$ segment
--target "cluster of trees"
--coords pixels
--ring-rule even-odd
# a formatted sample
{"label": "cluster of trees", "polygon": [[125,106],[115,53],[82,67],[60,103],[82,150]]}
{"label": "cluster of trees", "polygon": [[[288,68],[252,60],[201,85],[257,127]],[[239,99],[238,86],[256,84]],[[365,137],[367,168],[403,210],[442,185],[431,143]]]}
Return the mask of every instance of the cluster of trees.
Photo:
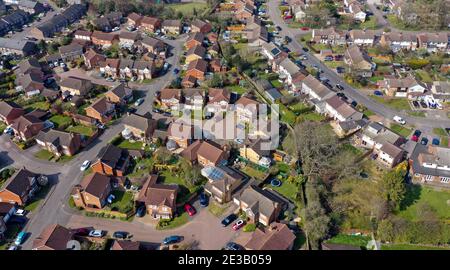
{"label": "cluster of trees", "polygon": [[331,0],[322,0],[318,2],[312,3],[305,8],[305,16],[302,20],[303,24],[310,27],[325,27],[335,23],[337,15],[336,6]]}
{"label": "cluster of trees", "polygon": [[409,0],[403,2],[401,6],[401,14],[400,18],[405,26],[410,27],[417,27],[418,24],[423,28],[428,29],[432,29],[436,30],[443,29],[447,29],[447,27],[450,22],[450,17],[449,13],[450,7],[450,3],[446,0]]}

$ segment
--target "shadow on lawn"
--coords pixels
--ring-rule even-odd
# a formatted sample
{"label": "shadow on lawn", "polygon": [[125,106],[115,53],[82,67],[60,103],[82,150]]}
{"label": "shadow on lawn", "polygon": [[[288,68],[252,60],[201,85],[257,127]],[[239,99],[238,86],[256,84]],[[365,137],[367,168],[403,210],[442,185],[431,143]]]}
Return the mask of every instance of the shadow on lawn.
{"label": "shadow on lawn", "polygon": [[401,203],[400,208],[401,212],[418,201],[420,198],[422,190],[422,188],[420,185],[416,185],[412,184],[413,185],[407,185],[406,188],[406,194],[404,199]]}

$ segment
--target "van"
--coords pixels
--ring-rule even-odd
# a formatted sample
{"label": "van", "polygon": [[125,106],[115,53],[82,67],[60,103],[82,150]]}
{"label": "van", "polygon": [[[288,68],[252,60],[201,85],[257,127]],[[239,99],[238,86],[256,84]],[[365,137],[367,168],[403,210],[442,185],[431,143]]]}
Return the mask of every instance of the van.
{"label": "van", "polygon": [[396,116],[393,117],[393,120],[398,123],[402,125],[406,124],[406,121],[402,118],[401,117],[396,115]]}

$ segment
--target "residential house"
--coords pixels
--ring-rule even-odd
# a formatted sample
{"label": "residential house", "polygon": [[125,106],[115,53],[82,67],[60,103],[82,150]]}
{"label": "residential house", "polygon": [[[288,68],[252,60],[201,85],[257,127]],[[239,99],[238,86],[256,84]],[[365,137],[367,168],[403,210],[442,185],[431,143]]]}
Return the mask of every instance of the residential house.
{"label": "residential house", "polygon": [[202,141],[200,140],[195,140],[194,142],[190,144],[184,149],[180,152],[180,155],[186,160],[190,162],[190,164],[194,164],[198,163],[198,154],[197,154],[199,147],[202,145]]}
{"label": "residential house", "polygon": [[406,97],[413,97],[416,95],[422,95],[425,91],[427,89],[412,76],[411,75],[404,78],[397,79],[395,78],[386,78],[378,83],[381,90],[385,92],[387,96]]}
{"label": "residential house", "polygon": [[221,59],[216,58],[210,61],[210,66],[211,72],[216,73],[224,73],[227,71],[227,67],[223,60]]}
{"label": "residential house", "polygon": [[345,121],[356,120],[360,120],[364,117],[362,113],[357,111],[351,106],[346,102],[339,97],[335,95],[330,98],[329,98],[324,101],[325,105],[325,113],[327,114],[335,120],[342,122]]}
{"label": "residential house", "polygon": [[40,131],[35,138],[38,145],[50,152],[54,155],[58,157],[64,156],[72,156],[76,154],[80,150],[81,146],[81,137],[79,134],[66,132],[53,129],[46,131]]}
{"label": "residential house", "polygon": [[29,73],[22,76],[16,78],[16,85],[18,85],[15,90],[24,91],[25,93],[28,97],[32,96],[37,95],[45,88],[43,80],[41,75],[33,72],[34,73]]}
{"label": "residential house", "polygon": [[30,19],[30,15],[27,13],[21,10],[17,10],[5,16],[1,17],[1,20],[5,22],[10,25],[13,29],[21,29],[23,26],[24,25],[29,22]]}
{"label": "residential house", "polygon": [[22,10],[32,15],[36,15],[45,12],[45,8],[43,4],[39,2],[35,1],[25,0],[19,0],[17,6],[20,10]]}
{"label": "residential house", "polygon": [[35,43],[26,40],[10,38],[0,38],[0,53],[5,54],[11,54],[21,56],[28,56],[33,54],[37,51],[37,47]]}
{"label": "residential house", "polygon": [[94,31],[91,36],[93,44],[99,46],[104,47],[104,48],[112,46],[114,44],[118,44],[119,42],[119,38],[118,34],[101,32],[102,31]]}
{"label": "residential house", "polygon": [[253,16],[255,12],[254,11],[255,8],[253,3],[251,2],[244,2],[246,3],[240,6],[242,7],[238,9],[234,14],[234,18],[238,19],[237,20],[245,22],[246,21]]}
{"label": "residential house", "polygon": [[327,29],[314,29],[313,28],[311,41],[317,43],[333,45],[345,45],[346,43],[346,36],[343,32],[335,30],[335,28],[329,28]]}
{"label": "residential house", "polygon": [[286,224],[276,222],[272,222],[267,228],[258,228],[252,233],[251,237],[243,247],[247,250],[292,250],[296,236],[289,228]]}
{"label": "residential house", "polygon": [[[431,89],[432,95],[434,99],[440,102],[446,102],[450,100],[450,82],[444,81],[434,81],[431,87]],[[0,117],[1,119],[1,115]]]}
{"label": "residential house", "polygon": [[155,55],[165,55],[166,49],[166,44],[160,40],[152,37],[144,37],[140,42],[140,43],[142,46],[144,48],[149,52]]}
{"label": "residential house", "polygon": [[100,98],[92,104],[85,109],[86,115],[97,120],[98,121],[102,123],[106,123],[112,120],[112,119],[115,114],[115,105],[112,103],[108,101],[106,97],[101,97],[103,98]]}
{"label": "residential house", "polygon": [[44,124],[41,120],[34,116],[30,115],[21,115],[21,116],[14,120],[11,126],[14,132],[14,136],[19,139],[23,141],[28,141],[34,138],[40,131],[44,129]]}
{"label": "residential house", "polygon": [[113,27],[111,25],[108,19],[104,16],[104,17],[96,18],[92,21],[92,25],[96,28],[94,29],[104,32],[111,32]]}
{"label": "residential house", "polygon": [[74,77],[65,77],[59,84],[61,88],[61,93],[67,92],[71,94],[69,95],[76,96],[86,96],[93,86],[91,81],[86,79]]}
{"label": "residential house", "polygon": [[269,42],[269,33],[267,28],[266,27],[258,17],[254,16],[249,19],[248,19],[244,30],[245,34],[246,39],[247,38],[249,46],[258,47],[259,47],[266,42]]}
{"label": "residential house", "polygon": [[275,44],[266,42],[262,44],[261,49],[261,53],[269,60],[269,64],[272,65],[277,58],[279,58],[283,57],[284,58],[288,56],[280,50]]}
{"label": "residential house", "polygon": [[0,202],[4,202],[14,204],[14,203],[20,206],[25,206],[30,199],[35,195],[39,188],[37,180],[39,175],[29,171],[24,168],[19,170],[4,183],[2,188],[0,191]]}
{"label": "residential house", "polygon": [[360,46],[368,46],[372,47],[374,44],[375,39],[376,35],[375,36],[375,31],[371,30],[364,30],[354,29],[350,31],[349,30],[349,35],[350,43]]}
{"label": "residential house", "polygon": [[151,114],[140,115],[136,114],[129,114],[123,121],[124,125],[124,129],[121,134],[126,139],[130,139],[142,141],[150,141],[157,126],[157,121],[151,118]]}
{"label": "residential house", "polygon": [[138,80],[148,80],[154,78],[154,77],[156,70],[155,64],[152,60],[151,62],[147,61],[135,61],[134,66],[135,71],[136,69],[136,75],[137,73]]}
{"label": "residential house", "polygon": [[150,175],[147,179],[139,193],[137,201],[142,203],[146,206],[147,212],[149,215],[156,219],[171,219],[174,217],[176,210],[176,201],[178,186],[174,185],[158,184],[157,181],[158,175]]}
{"label": "residential house", "polygon": [[208,95],[207,110],[214,113],[218,112],[222,112],[227,110],[229,106],[231,95],[229,91],[225,89],[211,88],[208,91]]}
{"label": "residential house", "polygon": [[191,31],[194,32],[199,32],[205,34],[211,31],[212,29],[212,25],[208,22],[203,21],[199,19],[195,19],[191,24]]}
{"label": "residential house", "polygon": [[92,208],[101,209],[107,204],[106,200],[110,193],[112,189],[111,184],[111,177],[97,172],[94,172],[84,177],[79,185],[75,185],[71,193],[74,202],[76,207],[87,208]]}
{"label": "residential house", "polygon": [[132,78],[135,76],[136,72],[134,67],[135,61],[130,59],[121,59],[120,62],[119,69],[119,73],[121,78]]}
{"label": "residential house", "polygon": [[179,108],[180,102],[181,104],[182,93],[180,89],[172,89],[166,88],[161,90],[160,96],[161,106],[162,108],[167,109],[178,110]]}
{"label": "residential house", "polygon": [[185,43],[185,46],[187,50],[188,50],[196,46],[202,46],[205,38],[205,36],[204,34],[199,32],[195,32],[195,33],[190,34],[188,38]]}
{"label": "residential house", "polygon": [[113,243],[110,250],[117,250],[115,251],[122,250],[140,250],[140,242],[128,240],[113,240]]}
{"label": "residential house", "polygon": [[258,106],[261,104],[255,100],[249,98],[244,96],[240,97],[235,103],[235,109],[237,116],[240,121],[248,122],[252,122],[253,120],[257,118],[258,110]]}
{"label": "residential house", "polygon": [[161,28],[162,20],[158,18],[154,17],[144,16],[141,20],[139,29],[148,32],[153,33],[160,29]]}
{"label": "residential house", "polygon": [[269,226],[272,222],[276,221],[281,211],[282,207],[282,203],[274,196],[266,190],[264,190],[254,185],[250,185],[242,191],[239,195],[235,196],[233,200],[235,204],[239,207],[239,209],[246,213],[247,218],[249,218],[252,222],[256,223],[260,223],[265,226]]}
{"label": "residential house", "polygon": [[181,84],[183,88],[192,88],[196,86],[197,84],[197,78],[193,77],[195,76],[188,75],[190,76],[186,76],[182,79]]}
{"label": "residential house", "polygon": [[183,107],[184,109],[195,110],[202,110],[205,102],[205,91],[201,89],[195,88],[188,88],[186,89],[182,89],[182,94],[184,97],[184,103]]}
{"label": "residential house", "polygon": [[257,140],[247,142],[242,145],[239,150],[239,155],[244,158],[256,164],[258,164],[265,167],[269,167],[271,162],[270,157],[270,151],[269,147],[264,145],[265,142],[261,139],[257,139]]}
{"label": "residential house", "polygon": [[185,74],[185,76],[191,76],[195,78],[200,81],[203,81],[205,78],[205,74],[207,71],[207,67],[208,65],[206,61],[202,59],[198,59],[190,62],[187,68],[187,70]]}
{"label": "residential house", "polygon": [[8,125],[12,124],[14,120],[25,114],[25,110],[14,102],[6,101],[0,101],[0,121],[1,121]]}
{"label": "residential house", "polygon": [[319,101],[322,101],[335,95],[335,93],[329,89],[319,81],[313,76],[312,75],[308,75],[302,82],[302,92],[309,95],[311,100],[315,99]]}
{"label": "residential house", "polygon": [[180,20],[164,20],[162,23],[162,32],[166,34],[179,35],[181,32],[182,24]]}
{"label": "residential house", "polygon": [[127,17],[127,24],[136,28],[140,26],[143,18],[144,17],[134,12],[132,13],[130,13]]}
{"label": "residential house", "polygon": [[370,58],[366,53],[361,51],[359,47],[355,44],[350,46],[346,49],[346,50],[344,54],[344,61],[348,66],[349,64],[350,68],[354,73],[359,75],[363,77],[371,77],[373,73],[373,69],[375,68],[375,64],[372,63]]}
{"label": "residential house", "polygon": [[392,51],[396,52],[403,49],[408,50],[415,50],[417,47],[417,38],[416,34],[407,32],[408,33],[394,32],[388,32],[381,35],[380,43],[383,47],[384,46],[390,47]]}
{"label": "residential house", "polygon": [[348,5],[348,8],[354,19],[358,21],[363,22],[366,20],[367,13],[363,11],[363,7],[362,6],[359,2],[355,0]]}
{"label": "residential house", "polygon": [[168,135],[167,137],[169,141],[167,144],[171,141],[173,141],[176,145],[177,146],[184,149],[188,147],[191,143],[194,136],[195,130],[193,126],[182,121],[177,121],[170,123],[170,124],[168,128]]}
{"label": "residential house", "polygon": [[0,202],[0,238],[4,239],[4,234],[7,230],[7,226],[6,225],[10,219],[10,218],[14,216],[15,212],[17,211],[17,207],[15,203],[4,202]]}
{"label": "residential house", "polygon": [[432,145],[429,146],[417,144],[409,159],[410,169],[413,183],[416,183],[440,187],[449,188],[450,184],[450,149],[448,148]]}
{"label": "residential house", "polygon": [[275,88],[271,88],[271,89],[265,91],[264,93],[266,98],[267,98],[273,103],[274,103],[280,99],[283,95]]}
{"label": "residential house", "polygon": [[285,78],[285,83],[289,84],[287,85],[292,85],[294,76],[298,73],[300,72],[300,68],[293,61],[288,58],[284,58],[277,66],[278,72],[279,73],[281,78]]}
{"label": "residential house", "polygon": [[428,52],[447,51],[449,43],[449,36],[447,33],[441,32],[439,33],[428,33],[418,34],[417,38],[418,42],[418,47],[421,48],[426,49]]}
{"label": "residential house", "polygon": [[205,141],[203,142],[202,142],[197,151],[197,159],[198,163],[204,167],[211,166],[225,165],[227,161],[227,155],[228,155],[226,151],[216,146],[209,142]]}
{"label": "residential house", "polygon": [[83,30],[76,30],[74,34],[74,39],[83,41],[87,42],[91,42],[92,40],[91,35],[92,37],[92,32]]}
{"label": "residential house", "polygon": [[130,162],[130,157],[128,151],[115,146],[109,143],[108,145],[101,149],[98,155],[97,161],[93,163],[91,167],[94,172],[100,173],[105,175],[114,176],[124,176],[129,166]]}
{"label": "residential house", "polygon": [[186,64],[190,64],[189,63],[195,60],[202,59],[205,57],[206,53],[206,49],[202,46],[195,46],[188,50],[186,56],[186,61],[185,59]]}
{"label": "residential house", "polygon": [[117,78],[119,74],[120,66],[120,60],[118,59],[107,58],[104,62],[100,62],[100,72],[104,74],[108,77]]}
{"label": "residential house", "polygon": [[225,166],[207,166],[201,170],[201,174],[209,180],[204,187],[205,192],[209,194],[213,199],[220,203],[226,203],[232,200],[232,197],[237,190],[240,185],[246,180],[245,176],[239,172],[229,167]]}
{"label": "residential house", "polygon": [[115,86],[111,89],[105,93],[105,98],[106,98],[108,102],[115,104],[122,105],[129,103],[133,98],[133,90],[127,87],[122,83],[120,84]]}
{"label": "residential house", "polygon": [[37,59],[33,57],[31,57],[29,58],[24,60],[19,63],[19,68],[17,72],[16,73],[17,76],[26,75],[24,74],[34,73],[39,75],[42,77],[43,77],[43,73],[41,65]]}
{"label": "residential house", "polygon": [[106,57],[104,55],[97,53],[94,49],[90,48],[90,49],[86,51],[86,52],[83,56],[85,65],[88,69],[92,69],[98,67],[100,67],[100,63],[101,63],[106,61]]}
{"label": "residential house", "polygon": [[131,49],[134,45],[136,41],[137,41],[141,38],[139,33],[137,32],[135,32],[121,31],[119,35],[119,43],[120,47],[125,48]]}
{"label": "residential house", "polygon": [[74,231],[57,224],[51,224],[44,228],[44,229],[33,241],[32,250],[64,250],[71,249],[68,247],[69,241],[73,240],[74,236]]}

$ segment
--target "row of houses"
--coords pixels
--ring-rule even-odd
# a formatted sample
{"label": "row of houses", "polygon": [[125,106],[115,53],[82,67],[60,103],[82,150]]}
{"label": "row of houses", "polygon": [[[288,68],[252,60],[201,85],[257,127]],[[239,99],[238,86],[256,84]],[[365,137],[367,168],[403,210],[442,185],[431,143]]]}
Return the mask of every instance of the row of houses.
{"label": "row of houses", "polygon": [[6,35],[9,31],[17,29],[20,29],[26,24],[30,21],[30,14],[22,10],[16,10],[9,14],[1,17],[0,22],[0,36],[2,36]]}

